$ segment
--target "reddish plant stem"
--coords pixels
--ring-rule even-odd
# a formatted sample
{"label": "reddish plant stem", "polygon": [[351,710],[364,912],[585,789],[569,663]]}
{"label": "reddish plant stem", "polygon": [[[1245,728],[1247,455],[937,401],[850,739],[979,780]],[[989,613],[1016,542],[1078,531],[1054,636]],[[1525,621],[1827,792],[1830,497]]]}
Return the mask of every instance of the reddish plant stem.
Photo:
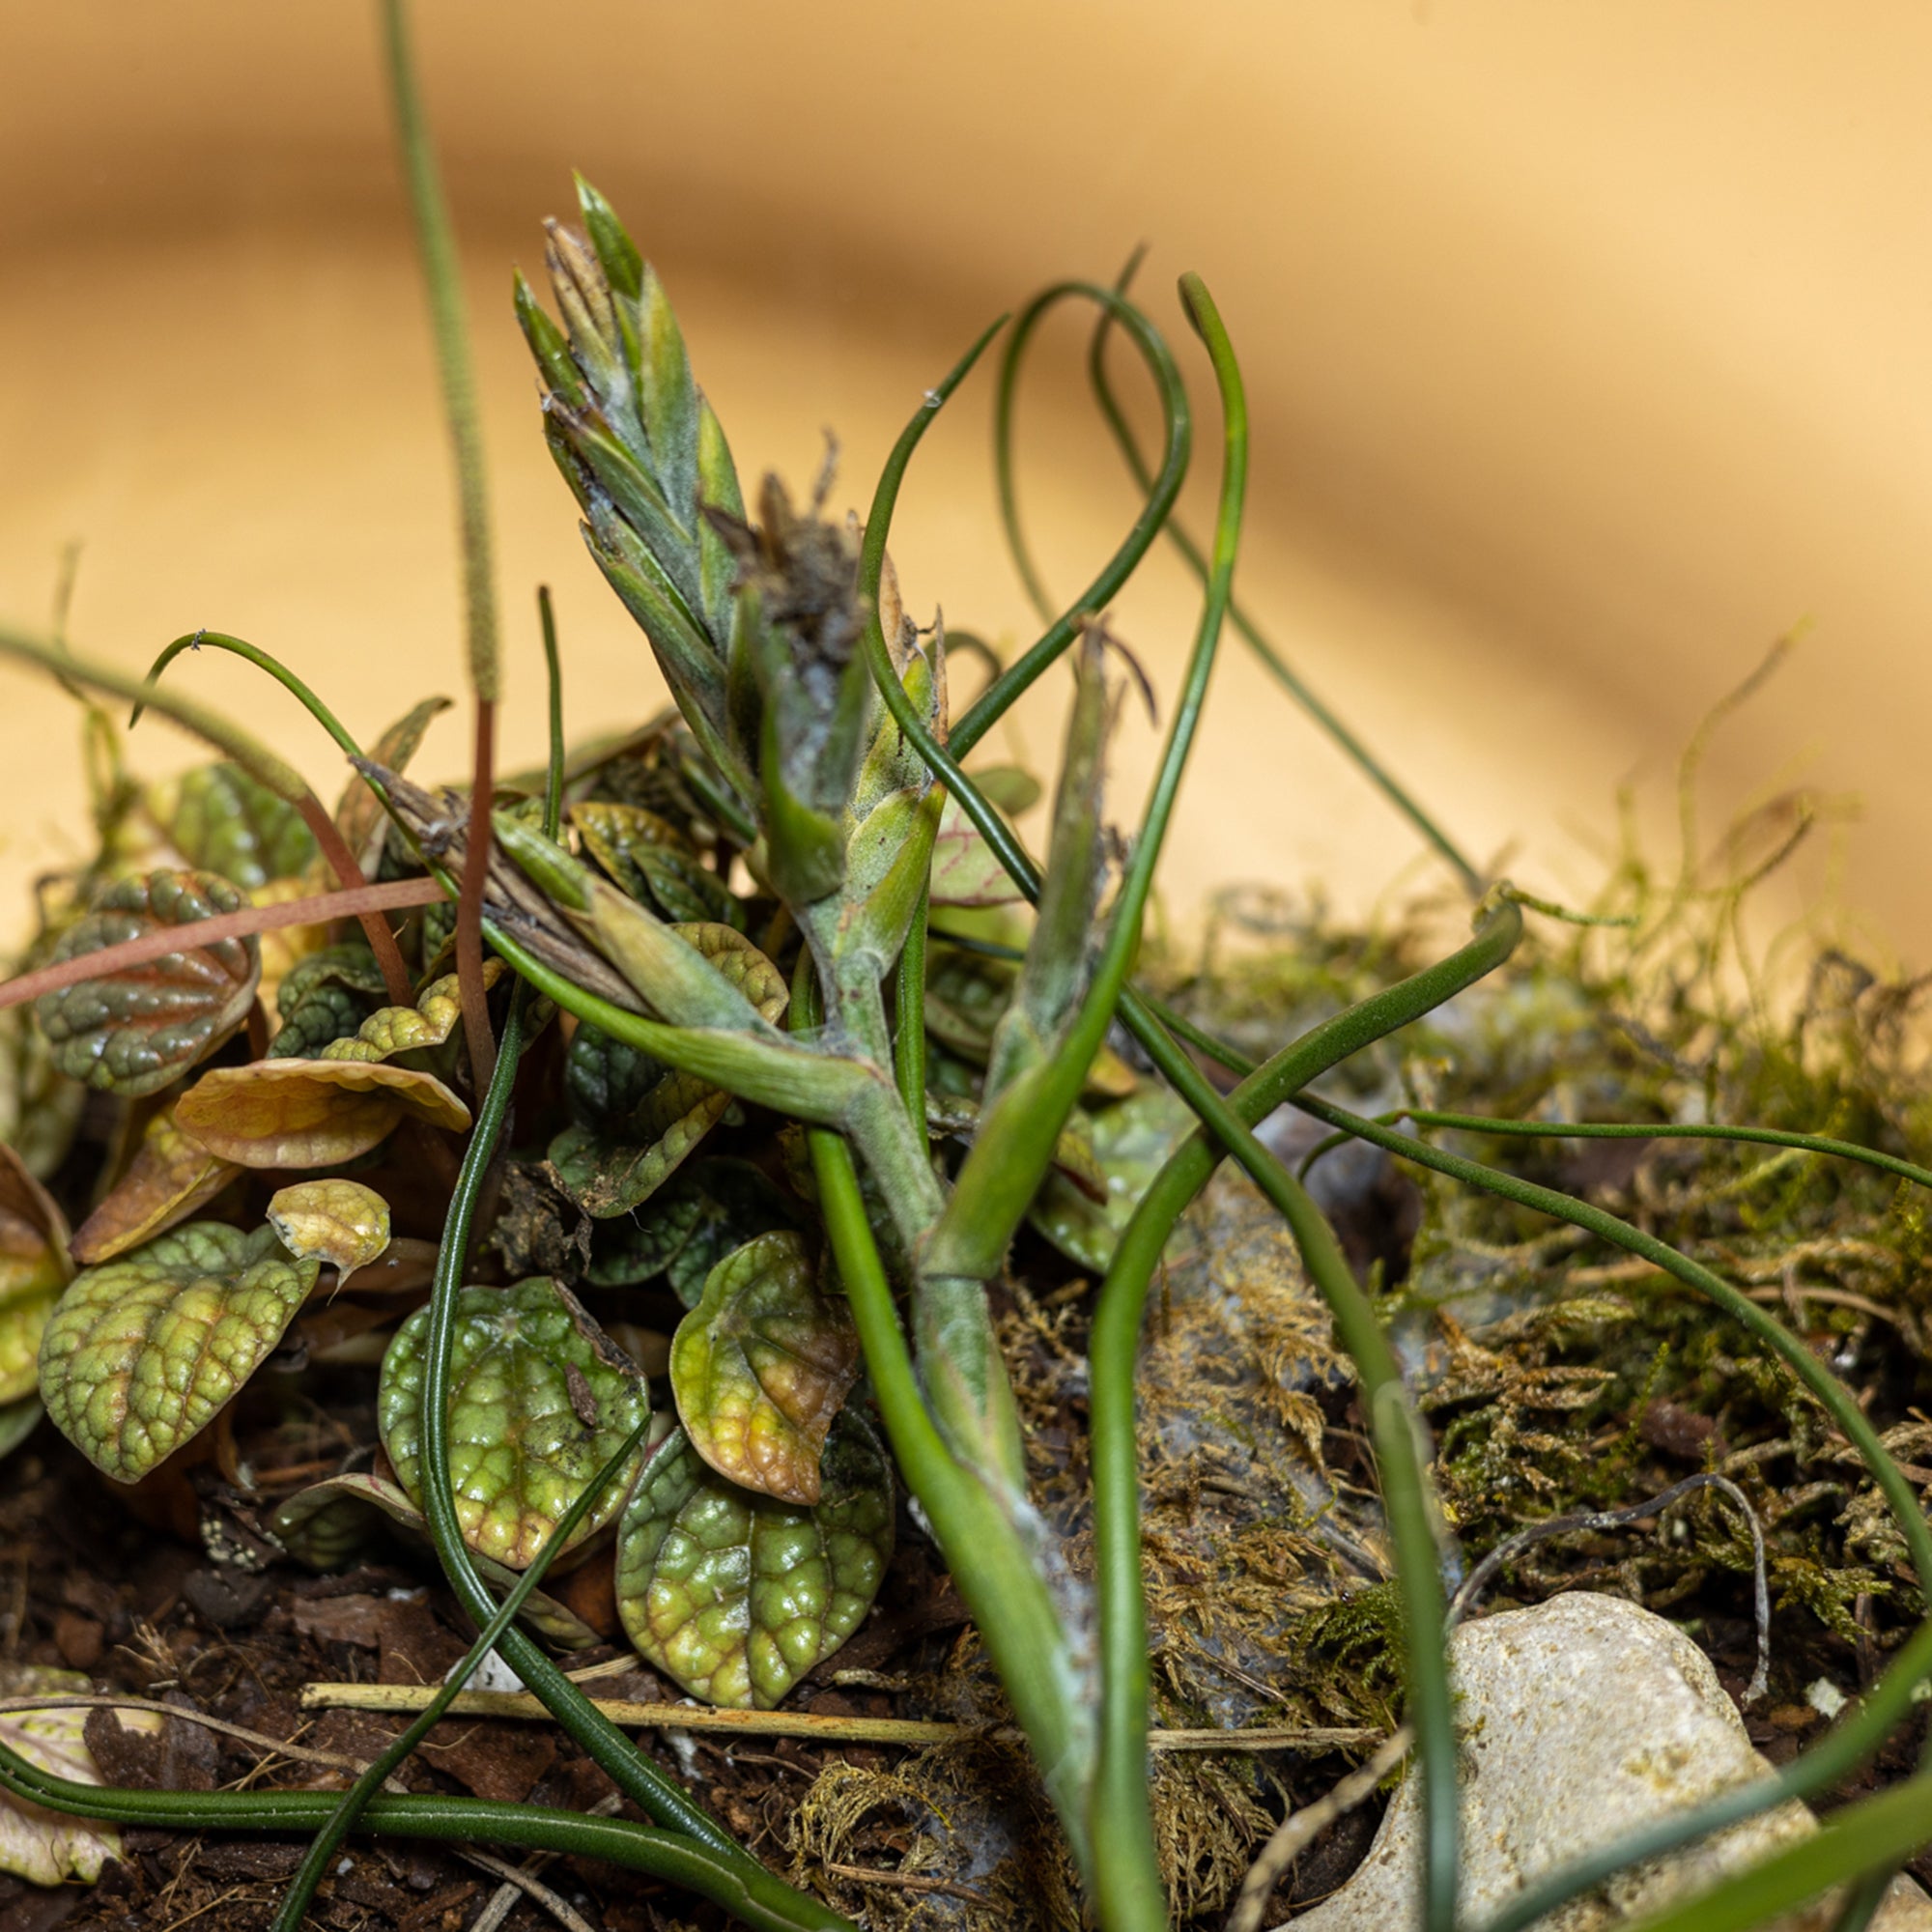
{"label": "reddish plant stem", "polygon": [[185,951],[289,926],[327,923],[343,917],[432,904],[445,895],[435,879],[413,878],[326,894],[278,904],[246,907],[184,926],[170,926],[111,947],[98,949],[0,983],[0,1008],[15,1005],[85,980]]}
{"label": "reddish plant stem", "polygon": [[[298,802],[298,809],[316,838],[320,849],[344,890],[355,890],[367,884],[359,865],[333,821],[312,791]],[[384,977],[389,1003],[407,1007],[414,1003],[412,982],[393,932],[380,912],[369,911],[356,915]]]}
{"label": "reddish plant stem", "polygon": [[480,1094],[488,1089],[496,1064],[496,1043],[489,1019],[483,972],[482,923],[485,887],[493,840],[491,814],[494,773],[494,700],[480,696],[477,701],[469,817],[455,932],[455,945],[462,1015],[474,1093]]}

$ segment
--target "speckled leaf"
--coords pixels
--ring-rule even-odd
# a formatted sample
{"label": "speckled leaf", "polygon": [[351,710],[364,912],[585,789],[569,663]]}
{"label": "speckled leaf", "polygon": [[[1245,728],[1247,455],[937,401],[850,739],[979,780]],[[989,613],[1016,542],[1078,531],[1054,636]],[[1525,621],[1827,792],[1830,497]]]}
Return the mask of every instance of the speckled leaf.
{"label": "speckled leaf", "polygon": [[1148,1082],[1129,1097],[1095,1111],[1088,1122],[1093,1154],[1105,1189],[1105,1201],[1097,1201],[1065,1173],[1050,1171],[1030,1210],[1032,1224],[1072,1261],[1097,1274],[1104,1272],[1134,1210],[1167,1158],[1195,1123],[1191,1110],[1166,1087]]}
{"label": "speckled leaf", "polygon": [[680,1322],[671,1350],[670,1377],[680,1417],[692,1445],[717,1472],[748,1489],[809,1506],[820,1500],[820,1459],[825,1437],[860,1372],[857,1330],[843,1301],[819,1293],[805,1242],[794,1233],[778,1231],[749,1242],[713,1267],[698,1304]]}
{"label": "speckled leaf", "polygon": [[[373,1063],[386,1061],[404,1053],[442,1046],[461,1021],[462,1007],[458,975],[451,975],[436,980],[418,995],[416,1006],[385,1006],[365,1019],[352,1037],[337,1039],[322,1049],[317,1058]],[[483,975],[486,991],[499,980],[506,968],[499,958],[486,960]]]}
{"label": "speckled leaf", "polygon": [[[429,1531],[422,1513],[398,1485],[373,1474],[351,1473],[323,1481],[284,1500],[269,1522],[276,1541],[297,1560],[322,1572],[339,1568],[369,1546],[383,1518],[415,1540],[428,1545]],[[598,1634],[556,1600],[537,1589],[526,1600],[520,1618],[554,1645],[564,1650],[587,1650],[603,1642]],[[516,1573],[486,1556],[474,1557],[479,1574],[501,1593],[514,1586]]]}
{"label": "speckled leaf", "polygon": [[670,821],[639,806],[590,801],[573,805],[570,816],[591,857],[617,885],[634,898],[654,900],[668,920],[734,922],[742,916],[725,882],[704,865],[696,847]]}
{"label": "speckled leaf", "polygon": [[275,1192],[268,1204],[267,1218],[285,1247],[298,1259],[314,1259],[336,1267],[339,1288],[359,1268],[376,1260],[390,1245],[390,1205],[372,1189],[353,1179],[334,1178],[298,1183]]}
{"label": "speckled leaf", "polygon": [[645,1466],[620,1521],[616,1575],[618,1606],[628,1634],[641,1656],[700,1700],[728,1708],[774,1708],[805,1672],[837,1650],[861,1625],[879,1587],[894,1543],[894,1503],[891,1465],[867,1425],[848,1410],[825,1446],[822,1500],[810,1509],[756,1494],[720,1478],[675,1430]]}
{"label": "speckled leaf", "polygon": [[285,1058],[210,1071],[177,1102],[177,1122],[213,1152],[250,1168],[302,1168],[331,1166],[376,1147],[409,1114],[453,1131],[467,1130],[471,1116],[462,1101],[434,1075],[382,1064]]}
{"label": "speckled leaf", "polygon": [[272,793],[233,763],[214,763],[191,769],[179,780],[171,799],[157,814],[170,841],[191,867],[216,874],[246,891],[301,874],[318,854],[315,838],[294,805]]}
{"label": "speckled leaf", "polygon": [[317,1279],[319,1263],[292,1261],[267,1227],[246,1235],[223,1223],[189,1223],[115,1261],[83,1270],[64,1293],[47,1326],[41,1352],[40,1392],[56,1426],[105,1473],[119,1482],[136,1481],[206,1427],[271,1351]]}
{"label": "speckled leaf", "polygon": [[985,840],[952,797],[947,796],[934,844],[929,884],[930,903],[935,906],[985,907],[1015,903],[1024,897]]}
{"label": "speckled leaf", "polygon": [[385,993],[385,980],[370,947],[360,939],[326,947],[300,960],[284,978],[277,994],[278,1012],[285,1024],[304,999],[322,985],[339,985],[373,1002],[380,1002]]}
{"label": "speckled leaf", "polygon": [[[460,1522],[471,1548],[519,1570],[531,1561],[557,1521],[648,1411],[644,1380],[565,1288],[549,1278],[534,1277],[506,1289],[468,1288],[460,1293],[450,1375],[450,1476]],[[384,1357],[379,1393],[379,1424],[386,1452],[405,1490],[419,1503],[422,1354],[429,1316],[424,1308],[404,1323]],[[626,1485],[621,1478],[593,1508],[573,1541],[589,1536],[618,1513]]]}
{"label": "speckled leaf", "polygon": [[126,1174],[75,1233],[71,1250],[77,1262],[87,1265],[98,1264],[137,1246],[184,1221],[214,1198],[242,1168],[213,1154],[179,1127],[172,1107],[154,1117]]}
{"label": "speckled leaf", "polygon": [[17,1301],[33,1300],[64,1287],[72,1274],[71,1237],[61,1209],[12,1148],[0,1143],[0,1309]]}
{"label": "speckled leaf", "polygon": [[[367,781],[358,775],[351,779],[337,806],[333,819],[350,849],[368,871],[374,867],[387,820],[382,804]],[[435,717],[451,708],[452,700],[440,696],[424,699],[384,733],[367,754],[371,761],[398,774],[406,770]]]}
{"label": "speckled leaf", "polygon": [[168,927],[183,927],[184,951],[40,996],[35,1011],[62,1071],[95,1089],[134,1096],[157,1092],[203,1060],[242,1024],[252,1005],[260,973],[258,945],[252,938],[194,946],[192,924],[245,904],[242,892],[213,874],[162,869],[116,884],[61,937],[53,957],[62,962]]}
{"label": "speckled leaf", "polygon": [[[61,1814],[11,1797],[0,1797],[0,1871],[49,1889],[76,1880],[93,1885],[108,1861],[122,1858],[122,1843],[113,1825]],[[103,1782],[84,1740],[87,1708],[0,1713],[0,1744],[57,1777],[95,1786]],[[0,1697],[86,1694],[96,1688],[83,1672],[9,1662],[0,1665]],[[139,1725],[137,1713],[124,1714]]]}

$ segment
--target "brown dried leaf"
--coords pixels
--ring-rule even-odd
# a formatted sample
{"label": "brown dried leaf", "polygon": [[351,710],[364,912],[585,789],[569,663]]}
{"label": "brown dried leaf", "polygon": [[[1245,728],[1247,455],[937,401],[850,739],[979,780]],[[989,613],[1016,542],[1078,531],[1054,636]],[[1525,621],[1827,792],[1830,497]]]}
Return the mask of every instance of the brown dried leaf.
{"label": "brown dried leaf", "polygon": [[218,1157],[179,1126],[172,1107],[151,1120],[140,1147],[123,1179],[93,1211],[74,1236],[71,1252],[84,1265],[95,1265],[138,1245],[184,1221],[208,1203],[242,1169],[235,1163]]}

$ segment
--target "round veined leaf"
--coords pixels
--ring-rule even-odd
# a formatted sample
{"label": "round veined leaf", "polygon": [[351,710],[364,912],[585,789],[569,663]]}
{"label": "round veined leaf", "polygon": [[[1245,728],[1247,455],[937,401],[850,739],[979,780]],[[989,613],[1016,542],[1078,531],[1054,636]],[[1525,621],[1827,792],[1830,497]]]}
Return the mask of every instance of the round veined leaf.
{"label": "round veined leaf", "polygon": [[792,1232],[775,1232],[752,1240],[713,1267],[700,1299],[680,1324],[671,1349],[670,1377],[680,1417],[691,1444],[717,1472],[745,1487],[794,1503],[811,1505],[821,1498],[820,1460],[827,1434],[860,1372],[857,1329],[843,1301],[819,1293],[804,1240]]}
{"label": "round veined leaf", "polygon": [[98,1264],[137,1246],[184,1221],[215,1197],[242,1168],[213,1154],[179,1127],[172,1107],[154,1117],[126,1174],[75,1233],[71,1250],[76,1261],[87,1265]]}
{"label": "round veined leaf", "polygon": [[218,762],[194,768],[178,780],[172,801],[161,800],[156,814],[170,841],[192,867],[217,874],[246,891],[301,874],[318,855],[315,838],[293,804],[276,795],[233,763]]}
{"label": "round veined leaf", "polygon": [[[292,1557],[320,1571],[335,1569],[367,1547],[378,1520],[385,1518],[413,1540],[429,1542],[428,1526],[422,1513],[398,1485],[374,1474],[355,1472],[325,1480],[286,1499],[270,1518],[270,1531]],[[536,1589],[526,1600],[520,1618],[554,1645],[566,1650],[590,1649],[603,1641],[598,1634],[556,1600]],[[485,1556],[476,1555],[476,1568],[488,1582],[503,1593],[514,1586],[516,1573]]]}
{"label": "round veined leaf", "polygon": [[[450,1481],[459,1520],[469,1548],[516,1570],[528,1566],[562,1515],[649,1411],[642,1377],[559,1282],[535,1276],[505,1289],[469,1288],[460,1291],[449,1378]],[[404,1323],[384,1357],[377,1417],[384,1444],[405,1492],[420,1506],[423,1356],[430,1312],[425,1307]],[[593,1535],[620,1510],[628,1478],[620,1477],[593,1508],[572,1541]]]}
{"label": "round veined leaf", "polygon": [[750,1161],[723,1157],[705,1161],[692,1176],[701,1190],[703,1210],[689,1236],[666,1265],[667,1282],[688,1309],[696,1306],[712,1269],[728,1255],[757,1236],[800,1225],[797,1205]]}
{"label": "round veined leaf", "polygon": [[242,1024],[254,1000],[260,968],[258,943],[251,937],[195,946],[191,927],[200,921],[240,909],[246,901],[236,888],[213,874],[162,869],[116,884],[61,937],[53,957],[59,963],[168,927],[183,927],[184,950],[40,996],[35,1012],[62,1072],[96,1089],[137,1097],[167,1086],[214,1050]]}
{"label": "round veined leaf", "polygon": [[696,1697],[725,1708],[774,1708],[803,1674],[838,1649],[862,1624],[883,1577],[895,1539],[893,1483],[890,1463],[866,1422],[847,1410],[826,1445],[822,1500],[810,1509],[756,1494],[720,1478],[676,1430],[646,1464],[625,1509],[617,1541],[616,1597],[626,1632],[640,1655]]}
{"label": "round veined leaf", "polygon": [[250,1168],[302,1168],[333,1166],[375,1148],[409,1114],[434,1125],[461,1132],[470,1124],[469,1110],[434,1075],[384,1064],[290,1058],[211,1070],[176,1102],[177,1122],[214,1153]]}
{"label": "round veined leaf", "polygon": [[135,1482],[205,1428],[273,1350],[318,1278],[320,1263],[291,1260],[268,1227],[246,1234],[220,1222],[189,1223],[115,1261],[81,1271],[62,1296],[42,1339],[40,1393],[55,1425],[106,1474],[117,1481]]}
{"label": "round veined leaf", "polygon": [[65,1217],[58,1206],[12,1148],[0,1142],[0,1309],[17,1301],[36,1300],[62,1288],[72,1275],[71,1247]]}
{"label": "round veined leaf", "polygon": [[372,1189],[353,1179],[334,1178],[302,1182],[278,1190],[268,1203],[267,1218],[284,1246],[298,1259],[314,1259],[336,1267],[339,1287],[357,1269],[376,1260],[389,1246],[391,1234],[389,1203]]}
{"label": "round veined leaf", "polygon": [[386,996],[383,975],[367,944],[355,943],[325,947],[295,962],[276,986],[276,1007],[281,1024],[269,1047],[269,1058],[313,1058],[331,1041],[352,1036]]}
{"label": "round veined leaf", "polygon": [[[337,806],[333,820],[350,849],[366,872],[374,872],[388,821],[371,783],[359,775],[352,778]],[[435,717],[451,708],[452,699],[439,696],[422,700],[382,735],[368,753],[372,762],[399,775],[406,770]]]}

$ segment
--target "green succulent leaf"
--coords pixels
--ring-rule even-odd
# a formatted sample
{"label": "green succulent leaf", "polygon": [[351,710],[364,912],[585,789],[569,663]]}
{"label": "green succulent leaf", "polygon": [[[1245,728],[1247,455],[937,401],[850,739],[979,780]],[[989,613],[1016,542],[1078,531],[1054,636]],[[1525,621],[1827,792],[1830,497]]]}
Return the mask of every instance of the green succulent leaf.
{"label": "green succulent leaf", "polygon": [[[431,1542],[425,1517],[399,1485],[373,1474],[353,1472],[325,1480],[284,1500],[269,1521],[272,1534],[294,1559],[319,1571],[337,1570],[371,1546],[384,1519],[412,1541],[426,1546]],[[536,1589],[526,1600],[520,1619],[559,1649],[587,1650],[603,1641],[595,1631],[556,1600]],[[479,1573],[497,1590],[505,1592],[514,1585],[516,1572],[479,1553],[474,1558]]]}
{"label": "green succulent leaf", "polygon": [[1193,1126],[1193,1111],[1167,1087],[1149,1081],[1127,1098],[1094,1111],[1084,1122],[1106,1197],[1099,1201],[1065,1173],[1050,1171],[1028,1214],[1034,1227],[1073,1262],[1097,1275],[1104,1273],[1134,1209],[1167,1159]]}
{"label": "green succulent leaf", "polygon": [[[729,1106],[729,1095],[694,1075],[663,1068],[651,1059],[585,1023],[578,1028],[566,1060],[565,1085],[575,1122],[553,1139],[547,1154],[561,1186],[593,1218],[603,1220],[632,1212],[666,1183]],[[661,928],[666,946],[696,954],[723,991],[755,1016],[775,1020],[783,1009],[787,991],[777,969],[748,940],[728,926],[710,923]]]}
{"label": "green succulent leaf", "polygon": [[61,1297],[61,1289],[53,1288],[10,1299],[0,1309],[0,1405],[14,1405],[34,1394],[38,1386],[40,1348],[49,1320]]}
{"label": "green succulent leaf", "polygon": [[160,869],[114,884],[59,940],[53,958],[60,963],[163,929],[182,928],[183,951],[42,995],[35,1011],[61,1071],[93,1088],[134,1097],[165,1088],[214,1050],[242,1024],[252,1005],[260,973],[259,946],[253,937],[194,945],[191,928],[200,921],[240,909],[246,902],[238,888],[209,872]]}
{"label": "green succulent leaf", "polygon": [[344,1039],[353,1039],[371,1009],[368,1000],[348,986],[331,980],[323,980],[302,995],[269,1045],[268,1058],[317,1059],[328,1046]]}
{"label": "green succulent leaf", "polygon": [[741,1489],[715,1473],[680,1431],[674,1431],[646,1464],[624,1510],[617,1542],[617,1602],[624,1626],[639,1653],[692,1695],[719,1707],[775,1708],[803,1674],[837,1650],[859,1628],[876,1594],[894,1545],[894,1503],[891,1465],[867,1424],[847,1410],[824,1449],[821,1500],[807,1508]]}
{"label": "green succulent leaf", "polygon": [[135,1482],[204,1429],[270,1354],[318,1279],[319,1262],[292,1260],[268,1227],[247,1234],[219,1222],[194,1222],[160,1236],[135,1252],[80,1272],[63,1294],[46,1327],[40,1359],[40,1393],[54,1423],[103,1472],[118,1482]]}
{"label": "green succulent leaf", "polygon": [[583,1271],[585,1279],[599,1287],[636,1286],[663,1273],[690,1241],[704,1215],[707,1204],[700,1188],[680,1172],[629,1216],[616,1217],[599,1224],[592,1234],[590,1258]]}
{"label": "green succulent leaf", "polygon": [[803,1237],[788,1231],[762,1235],[718,1264],[707,1279],[702,1297],[680,1323],[670,1350],[670,1379],[688,1440],[713,1468],[733,1482],[785,1501],[810,1506],[821,1498],[820,1460],[827,1434],[860,1373],[857,1329],[843,1301],[820,1293]]}
{"label": "green succulent leaf", "polygon": [[[537,1276],[505,1289],[467,1288],[459,1295],[450,1375],[450,1477],[459,1520],[469,1548],[514,1569],[526,1568],[573,1502],[648,1412],[643,1378],[560,1283]],[[384,1359],[378,1402],[383,1443],[404,1489],[419,1506],[423,1355],[429,1311],[423,1308],[402,1325]],[[573,1541],[592,1535],[621,1508],[624,1485],[618,1484],[593,1509]]]}
{"label": "green succulent leaf", "polygon": [[667,819],[643,807],[589,800],[573,806],[569,814],[588,852],[614,882],[635,900],[653,900],[668,921],[718,921],[737,924],[744,917],[724,881],[704,865],[695,845]]}
{"label": "green succulent leaf", "polygon": [[316,838],[294,805],[273,793],[235,764],[219,762],[194,768],[184,775],[156,815],[169,840],[191,867],[218,875],[245,891],[253,891],[274,880],[299,877],[317,858]]}

